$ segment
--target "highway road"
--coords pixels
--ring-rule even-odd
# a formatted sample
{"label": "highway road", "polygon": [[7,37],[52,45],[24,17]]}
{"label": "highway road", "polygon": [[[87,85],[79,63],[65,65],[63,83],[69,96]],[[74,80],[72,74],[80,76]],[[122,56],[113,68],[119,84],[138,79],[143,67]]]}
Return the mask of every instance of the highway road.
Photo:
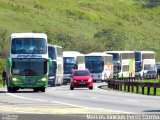
{"label": "highway road", "polygon": [[160,97],[158,96],[150,96],[137,94],[120,92],[120,91],[105,90],[98,88],[98,86],[105,85],[107,84],[105,83],[94,83],[94,89],[90,90],[86,88],[78,88],[74,90],[70,90],[68,85],[61,86],[55,87],[48,87],[45,93],[39,92],[34,92],[31,90],[21,90],[16,93],[7,93],[6,88],[0,88],[0,112],[3,113],[26,113],[33,114],[31,113],[42,114],[151,114],[159,114],[160,112]]}

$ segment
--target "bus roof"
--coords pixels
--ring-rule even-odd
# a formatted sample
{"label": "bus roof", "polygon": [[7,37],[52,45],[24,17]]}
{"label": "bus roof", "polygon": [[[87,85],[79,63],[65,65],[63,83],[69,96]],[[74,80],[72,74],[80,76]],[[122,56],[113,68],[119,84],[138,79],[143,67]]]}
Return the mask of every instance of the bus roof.
{"label": "bus roof", "polygon": [[153,51],[134,51],[134,52],[147,53],[156,53]]}
{"label": "bus roof", "polygon": [[112,56],[112,55],[101,52],[91,52],[93,53],[85,54],[85,56]]}
{"label": "bus roof", "polygon": [[11,39],[16,38],[43,38],[47,39],[47,35],[44,33],[13,33],[10,35]]}
{"label": "bus roof", "polygon": [[134,53],[134,51],[104,51],[104,53]]}
{"label": "bus roof", "polygon": [[83,54],[79,52],[75,51],[63,51],[63,57],[73,57],[82,56]]}
{"label": "bus roof", "polygon": [[56,45],[48,44],[49,47],[54,47],[63,48],[60,46]]}

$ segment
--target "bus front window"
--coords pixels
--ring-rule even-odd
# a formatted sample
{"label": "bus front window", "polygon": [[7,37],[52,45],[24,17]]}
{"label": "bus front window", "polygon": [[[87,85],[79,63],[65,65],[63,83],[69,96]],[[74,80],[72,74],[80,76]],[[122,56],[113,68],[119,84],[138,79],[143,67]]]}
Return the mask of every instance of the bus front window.
{"label": "bus front window", "polygon": [[71,74],[73,69],[75,68],[76,59],[73,57],[65,57],[63,58],[64,66],[64,74]]}
{"label": "bus front window", "polygon": [[47,74],[47,60],[45,59],[13,59],[13,61],[12,74],[16,75],[20,75],[29,76],[35,75],[35,76]]}
{"label": "bus front window", "polygon": [[47,47],[46,40],[43,38],[16,38],[12,39],[11,49],[11,53],[14,54],[46,54],[47,52]]}
{"label": "bus front window", "polygon": [[150,70],[151,68],[151,64],[145,64],[144,66],[144,70]]}
{"label": "bus front window", "polygon": [[114,63],[114,70],[113,68],[114,74],[120,73],[118,72],[121,72],[121,64],[119,63]]}
{"label": "bus front window", "polygon": [[142,70],[142,66],[141,62],[135,62],[135,72],[140,72]]}
{"label": "bus front window", "polygon": [[52,66],[49,67],[49,76],[55,76],[56,74],[57,65],[55,61],[52,61]]}
{"label": "bus front window", "polygon": [[56,59],[56,57],[55,48],[49,46],[48,49],[48,54],[51,59],[52,60]]}
{"label": "bus front window", "polygon": [[135,52],[135,61],[141,61],[141,53],[139,52]]}
{"label": "bus front window", "polygon": [[104,64],[103,59],[101,56],[86,56],[85,58],[86,68],[92,73],[101,73],[102,72],[104,68]]}
{"label": "bus front window", "polygon": [[106,53],[109,54],[113,55],[113,61],[119,61],[120,59],[120,55],[117,53]]}

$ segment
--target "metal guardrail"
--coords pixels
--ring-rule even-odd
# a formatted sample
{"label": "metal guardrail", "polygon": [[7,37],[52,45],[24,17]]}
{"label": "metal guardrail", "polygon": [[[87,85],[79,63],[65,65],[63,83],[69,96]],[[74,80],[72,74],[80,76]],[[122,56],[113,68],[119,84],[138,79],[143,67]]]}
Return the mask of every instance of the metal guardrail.
{"label": "metal guardrail", "polygon": [[[145,88],[147,88],[147,95],[151,95],[151,88],[155,89],[153,91],[153,95],[156,95],[157,93],[157,88],[160,88],[160,83],[145,82],[141,82],[139,81],[134,77],[131,77],[127,78],[123,78],[115,79],[111,79],[107,81],[108,83],[108,88],[109,88],[122,91],[123,90],[129,92],[134,92],[139,93],[141,87],[142,93],[143,95],[145,92]],[[156,77],[159,78],[159,76]],[[135,90],[136,88],[136,92]]]}

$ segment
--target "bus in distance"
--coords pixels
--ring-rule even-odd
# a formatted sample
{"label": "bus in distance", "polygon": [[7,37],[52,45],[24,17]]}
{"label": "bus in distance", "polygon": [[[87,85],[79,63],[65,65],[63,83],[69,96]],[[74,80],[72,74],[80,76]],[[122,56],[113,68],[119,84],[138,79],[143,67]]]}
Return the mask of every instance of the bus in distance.
{"label": "bus in distance", "polygon": [[104,53],[110,54],[113,55],[113,62],[114,66],[113,71],[114,71],[113,73],[115,78],[131,77],[134,77],[135,75],[135,63],[134,52],[132,51],[105,51]]}
{"label": "bus in distance", "polygon": [[112,55],[107,54],[98,52],[92,52],[94,53],[86,54],[85,57],[85,61],[86,69],[88,69],[93,75],[93,80],[96,81],[106,81],[108,79],[113,78],[113,68]]}
{"label": "bus in distance", "polygon": [[153,51],[136,51],[134,52],[135,56],[135,76],[139,78],[143,78],[143,75],[149,70],[156,70],[155,54],[155,52]]}
{"label": "bus in distance", "polygon": [[85,69],[85,66],[84,55],[79,52],[75,51],[63,51],[63,60],[64,70],[64,74],[63,78],[64,84],[66,84],[70,82],[70,74],[71,74],[73,69]]}
{"label": "bus in distance", "polygon": [[6,79],[7,84],[7,88],[8,92],[15,92],[20,89],[29,88],[34,90],[35,91],[40,91],[45,92],[45,89],[48,85],[48,73],[49,65],[51,65],[51,62],[49,58],[48,57],[47,36],[47,35],[43,33],[12,33],[10,37],[10,49],[8,54],[7,63],[7,81]]}
{"label": "bus in distance", "polygon": [[48,54],[50,59],[51,57],[52,64],[49,68],[48,83],[49,87],[50,86],[62,85],[63,81],[63,54],[62,47],[60,46],[48,44]]}

